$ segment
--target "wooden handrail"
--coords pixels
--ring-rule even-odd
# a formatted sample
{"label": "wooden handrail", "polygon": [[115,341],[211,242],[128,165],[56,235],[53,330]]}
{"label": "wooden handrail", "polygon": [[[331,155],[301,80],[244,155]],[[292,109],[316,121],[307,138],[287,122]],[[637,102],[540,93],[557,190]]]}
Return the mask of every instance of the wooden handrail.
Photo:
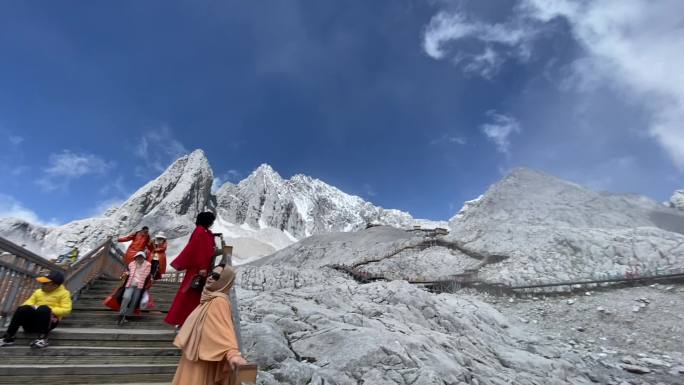
{"label": "wooden handrail", "polygon": [[0,237],[0,250],[3,250],[15,256],[31,262],[44,268],[49,269],[54,271],[58,271],[64,274],[66,271],[64,268],[40,256],[4,238]]}
{"label": "wooden handrail", "polygon": [[45,270],[57,271],[65,275],[64,285],[68,288],[74,299],[78,298],[80,292],[91,284],[93,280],[103,275],[107,275],[111,277],[117,277],[124,271],[124,264],[121,257],[122,253],[113,244],[111,238],[109,238],[81,258],[72,266],[65,268],[47,260],[28,250],[0,236],[0,251],[5,251],[12,256],[12,261],[0,260],[0,319],[10,316],[18,305],[22,302],[39,286],[35,279]]}

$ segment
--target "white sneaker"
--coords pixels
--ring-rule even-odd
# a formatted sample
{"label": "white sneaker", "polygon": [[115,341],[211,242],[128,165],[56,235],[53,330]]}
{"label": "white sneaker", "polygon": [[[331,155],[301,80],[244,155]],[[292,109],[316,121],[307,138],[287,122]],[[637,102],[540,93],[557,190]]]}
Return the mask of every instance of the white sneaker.
{"label": "white sneaker", "polygon": [[0,347],[9,346],[15,345],[15,342],[13,338],[3,338],[1,339],[0,340]]}
{"label": "white sneaker", "polygon": [[49,346],[49,342],[47,338],[40,338],[33,341],[30,346],[31,348],[35,348],[40,349],[45,348]]}

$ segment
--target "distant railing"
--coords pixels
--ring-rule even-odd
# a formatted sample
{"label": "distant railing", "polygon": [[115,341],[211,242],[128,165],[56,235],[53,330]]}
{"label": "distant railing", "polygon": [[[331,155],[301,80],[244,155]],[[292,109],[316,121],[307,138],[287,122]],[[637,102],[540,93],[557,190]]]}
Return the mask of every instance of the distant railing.
{"label": "distant railing", "polygon": [[21,302],[25,301],[30,295],[39,285],[35,279],[42,271],[47,270],[59,271],[63,274],[67,272],[61,267],[1,237],[0,239],[0,318],[4,318],[11,314]]}
{"label": "distant railing", "polygon": [[77,299],[81,291],[100,276],[119,277],[124,269],[121,251],[116,248],[110,239],[108,239],[68,268],[52,263],[32,252],[15,244],[8,240],[0,237],[0,326],[22,302],[26,300],[39,285],[35,278],[45,271],[58,271],[65,275],[65,285],[72,294],[73,298]]}
{"label": "distant railing", "polygon": [[162,282],[179,283],[184,279],[185,275],[185,271],[173,271],[175,272],[170,272],[163,274],[161,280],[158,281]]}
{"label": "distant railing", "polygon": [[125,266],[123,260],[123,253],[113,244],[111,237],[103,243],[81,258],[74,264],[69,267],[65,279],[65,285],[72,295],[72,299],[77,299],[82,291],[88,287],[95,279],[104,276],[111,278],[119,278],[125,270]]}

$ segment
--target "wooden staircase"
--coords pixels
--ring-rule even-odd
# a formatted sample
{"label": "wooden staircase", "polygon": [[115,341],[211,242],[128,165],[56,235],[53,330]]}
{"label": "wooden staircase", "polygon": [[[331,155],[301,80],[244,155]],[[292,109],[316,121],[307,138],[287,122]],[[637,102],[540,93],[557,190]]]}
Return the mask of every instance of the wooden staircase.
{"label": "wooden staircase", "polygon": [[139,317],[131,317],[129,322],[117,327],[117,313],[103,306],[102,301],[119,285],[119,281],[108,278],[99,278],[75,300],[72,314],[64,318],[60,324],[50,335],[50,347],[43,349],[32,349],[28,346],[35,336],[18,333],[15,346],[0,348],[0,385],[40,384],[47,383],[58,385],[73,384],[139,384],[143,383],[170,384],[179,360],[179,350],[171,344],[176,331],[162,322],[178,287],[178,283],[157,282],[150,291],[157,305]]}

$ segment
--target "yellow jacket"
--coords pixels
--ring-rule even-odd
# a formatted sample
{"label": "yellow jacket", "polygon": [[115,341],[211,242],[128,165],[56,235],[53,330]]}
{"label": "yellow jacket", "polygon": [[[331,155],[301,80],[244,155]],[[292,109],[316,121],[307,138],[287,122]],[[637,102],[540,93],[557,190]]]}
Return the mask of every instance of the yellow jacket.
{"label": "yellow jacket", "polygon": [[38,306],[46,305],[50,307],[52,313],[61,319],[61,318],[70,314],[72,310],[72,303],[69,291],[62,284],[58,288],[50,292],[45,292],[41,289],[37,289],[23,305]]}

